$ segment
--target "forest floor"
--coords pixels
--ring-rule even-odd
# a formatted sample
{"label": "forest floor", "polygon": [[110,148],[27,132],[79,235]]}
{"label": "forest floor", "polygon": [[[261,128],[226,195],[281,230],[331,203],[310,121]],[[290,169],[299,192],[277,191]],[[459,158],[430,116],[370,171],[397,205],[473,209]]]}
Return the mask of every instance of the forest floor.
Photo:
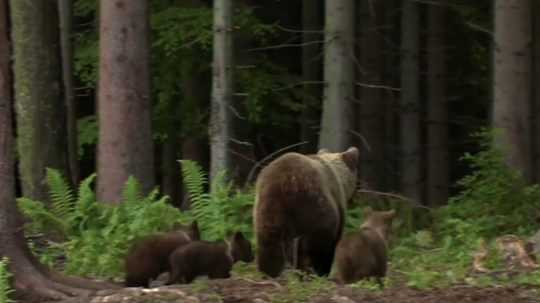
{"label": "forest floor", "polygon": [[205,302],[238,303],[282,303],[287,302],[336,303],[361,303],[365,302],[390,303],[408,302],[421,303],[465,303],[469,302],[512,303],[540,303],[540,288],[531,286],[493,286],[479,287],[467,285],[455,285],[451,287],[419,290],[402,285],[387,287],[383,290],[363,287],[358,285],[346,286],[338,285],[328,280],[302,281],[283,278],[274,280],[266,280],[241,277],[235,277],[228,279],[209,280],[204,278],[196,280],[193,284],[183,285],[161,286],[147,289],[139,288],[124,288],[113,290],[100,291],[91,298],[74,298],[62,301],[62,303],[102,303],[106,302],[111,303],[129,302],[138,303],[174,303],[178,302],[193,303]]}

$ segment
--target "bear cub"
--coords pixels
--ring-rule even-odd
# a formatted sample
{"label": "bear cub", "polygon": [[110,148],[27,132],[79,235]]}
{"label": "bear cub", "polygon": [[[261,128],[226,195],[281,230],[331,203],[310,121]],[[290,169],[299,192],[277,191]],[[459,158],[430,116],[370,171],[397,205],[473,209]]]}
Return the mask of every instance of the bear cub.
{"label": "bear cub", "polygon": [[236,232],[230,241],[220,242],[194,241],[178,248],[169,256],[171,272],[168,285],[175,283],[190,283],[198,276],[207,275],[209,279],[228,278],[234,263],[238,261],[250,262],[254,259],[250,242],[245,238],[241,232]]}
{"label": "bear cub", "polygon": [[374,211],[370,209],[366,209],[364,214],[365,218],[364,223],[360,226],[360,230],[346,235],[340,240],[336,248],[335,264],[336,266],[336,279],[338,283],[352,283],[365,278],[371,277],[375,277],[382,287],[382,278],[386,275],[387,263],[387,243],[392,221],[395,216],[395,210],[385,211]]}
{"label": "bear cub", "polygon": [[164,233],[158,233],[147,236],[136,242],[129,251],[125,260],[125,285],[128,287],[148,287],[151,280],[157,278],[159,274],[170,271],[169,256],[177,247],[181,246],[193,241],[200,239],[200,234],[197,222],[195,221],[188,227],[175,225],[175,231]]}

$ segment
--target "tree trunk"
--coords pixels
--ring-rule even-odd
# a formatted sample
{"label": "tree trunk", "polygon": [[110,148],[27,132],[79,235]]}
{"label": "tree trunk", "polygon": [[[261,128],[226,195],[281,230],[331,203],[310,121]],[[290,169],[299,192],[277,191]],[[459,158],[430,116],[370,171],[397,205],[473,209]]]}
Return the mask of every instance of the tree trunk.
{"label": "tree trunk", "polygon": [[21,178],[23,195],[29,198],[43,201],[47,200],[47,187],[44,181],[47,167],[58,169],[69,179],[66,135],[66,111],[61,92],[62,85],[59,41],[58,10],[56,2],[44,0],[30,1],[10,1],[12,20],[14,59],[14,71],[17,123],[17,144],[19,160],[19,170]]}
{"label": "tree trunk", "polygon": [[[77,278],[72,278],[61,276],[44,268],[32,255],[25,241],[23,233],[23,222],[15,200],[15,182],[13,124],[10,66],[10,42],[8,37],[7,0],[0,0],[0,189],[0,243],[0,256],[9,258],[9,269],[13,276],[13,285],[15,289],[15,296],[19,302],[26,302],[40,298],[44,301],[51,299],[57,299],[78,294],[86,294],[90,292],[82,288],[93,289],[108,287],[112,287],[112,285],[98,283]],[[20,7],[16,7],[14,12],[21,14]],[[38,3],[34,0],[33,5]],[[24,1],[15,1],[20,3]]]}
{"label": "tree trunk", "polygon": [[376,86],[383,85],[385,63],[385,57],[380,53],[384,48],[384,36],[383,31],[385,19],[385,1],[381,0],[373,1],[362,1],[359,7],[359,18],[357,35],[358,39],[358,50],[359,66],[357,74],[358,83],[357,88],[358,99],[360,104],[358,107],[357,124],[361,138],[356,139],[359,143],[362,155],[359,166],[359,174],[364,186],[381,191],[384,186],[385,170],[385,138],[386,130],[385,99],[386,91]]}
{"label": "tree trunk", "polygon": [[[400,92],[392,89],[386,89],[384,94],[385,116],[385,135],[384,139],[385,145],[385,155],[384,153],[385,164],[384,191],[400,191],[400,169],[399,122],[399,97]],[[400,87],[400,76],[399,63],[401,59],[399,40],[401,35],[400,18],[400,14],[395,12],[401,11],[401,1],[393,0],[391,1],[385,1],[385,29],[383,32],[385,36],[385,45],[382,54],[384,58],[384,78],[385,84],[391,87]]]}
{"label": "tree trunk", "polygon": [[209,129],[209,133],[211,153],[210,180],[214,180],[219,172],[230,172],[230,157],[229,150],[231,135],[231,120],[230,107],[232,103],[233,68],[232,27],[232,0],[214,0],[214,22],[213,29],[214,33],[213,56],[213,70],[211,106],[211,115]]}
{"label": "tree trunk", "polygon": [[494,75],[493,112],[493,126],[502,131],[495,137],[495,143],[505,152],[505,160],[508,166],[520,172],[525,179],[530,182],[532,174],[531,139],[531,67],[532,63],[531,54],[532,31],[531,1],[527,0],[508,1],[504,0],[498,0],[494,1],[495,9]]}
{"label": "tree trunk", "polygon": [[401,87],[400,128],[400,134],[402,154],[401,161],[401,188],[404,195],[418,202],[422,201],[421,167],[420,130],[420,118],[419,71],[419,4],[414,0],[404,0],[402,3],[402,32]]}
{"label": "tree trunk", "polygon": [[350,134],[353,118],[351,114],[353,108],[352,103],[354,96],[354,63],[353,59],[354,39],[354,0],[326,0],[324,76],[325,83],[323,109],[319,142],[319,147],[337,151],[344,151],[350,144]]}
{"label": "tree trunk", "polygon": [[[536,17],[532,19],[533,25],[533,50],[534,52],[532,56],[534,63],[533,65],[534,73],[532,77],[532,85],[534,94],[533,99],[534,113],[533,111],[534,126],[532,130],[534,132],[533,137],[534,150],[533,167],[534,171],[533,175],[536,183],[540,183],[540,88],[537,83],[540,83],[540,18]],[[540,1],[533,1],[533,16],[539,16],[540,12]]]}
{"label": "tree trunk", "polygon": [[166,138],[162,145],[161,169],[162,175],[162,181],[161,185],[162,193],[169,196],[171,204],[180,207],[181,205],[181,170],[179,161],[180,147],[180,132],[179,111],[179,102],[174,102],[174,101],[169,104],[166,120]]}
{"label": "tree trunk", "polygon": [[66,108],[67,133],[68,163],[73,185],[78,185],[79,176],[78,149],[77,136],[77,112],[74,92],[73,67],[73,46],[72,42],[73,28],[72,24],[73,16],[73,0],[58,0],[60,28],[60,35],[63,84],[64,100]]}
{"label": "tree trunk", "polygon": [[302,36],[302,76],[304,84],[303,89],[303,107],[301,117],[301,141],[306,141],[309,143],[302,145],[301,150],[306,153],[315,151],[317,144],[317,139],[318,117],[316,109],[320,103],[320,97],[322,92],[321,85],[317,83],[322,80],[321,77],[322,63],[319,57],[322,50],[321,43],[324,38],[322,32],[323,21],[322,14],[322,1],[318,0],[302,0],[302,27],[303,31]]}
{"label": "tree trunk", "polygon": [[428,99],[427,106],[427,157],[427,195],[426,200],[429,205],[435,206],[444,204],[448,198],[448,180],[449,176],[448,165],[448,109],[446,89],[446,28],[446,8],[441,5],[430,5],[428,9],[428,34],[427,45],[428,53],[427,57],[428,63],[428,69],[427,82],[428,88],[427,95]]}
{"label": "tree trunk", "polygon": [[97,167],[98,173],[97,192],[99,201],[119,202],[123,186],[130,175],[136,178],[140,183],[144,192],[150,191],[154,184],[153,143],[151,128],[151,115],[149,53],[149,14],[147,1],[109,0],[100,0],[100,67],[98,105],[99,123],[99,134]]}

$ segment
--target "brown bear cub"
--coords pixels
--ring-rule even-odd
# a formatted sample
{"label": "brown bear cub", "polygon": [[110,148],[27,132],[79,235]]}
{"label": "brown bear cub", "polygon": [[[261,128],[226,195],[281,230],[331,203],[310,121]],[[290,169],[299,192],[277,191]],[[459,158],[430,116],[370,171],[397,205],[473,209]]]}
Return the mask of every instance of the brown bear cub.
{"label": "brown bear cub", "polygon": [[234,263],[238,261],[249,262],[253,260],[252,248],[250,242],[245,238],[241,232],[236,232],[230,241],[220,242],[194,241],[178,248],[170,255],[171,274],[167,284],[180,283],[190,283],[198,276],[207,276],[211,279],[226,278],[230,278],[230,272]]}
{"label": "brown bear cub", "polygon": [[155,279],[159,274],[170,271],[169,260],[169,255],[178,247],[199,239],[200,237],[199,230],[196,220],[188,227],[176,227],[175,231],[171,232],[152,234],[136,242],[130,250],[125,260],[125,285],[128,287],[148,287],[151,280]]}
{"label": "brown bear cub", "polygon": [[310,264],[318,275],[328,275],[333,263],[335,248],[342,234],[345,218],[344,213],[348,202],[353,196],[356,190],[357,172],[359,153],[358,148],[352,147],[342,153],[332,153],[322,150],[317,155],[305,155],[297,153],[286,153],[270,163],[259,174],[256,185],[256,200],[254,208],[254,228],[258,248],[256,257],[258,269],[272,277],[278,276],[284,268],[285,262],[294,263],[303,271],[302,264]]}
{"label": "brown bear cub", "polygon": [[365,278],[371,277],[375,277],[382,287],[382,278],[386,275],[387,263],[387,247],[388,235],[392,221],[395,216],[395,210],[385,211],[373,211],[368,208],[365,212],[365,221],[361,226],[359,231],[348,234],[343,237],[338,244],[336,251],[335,263],[336,269],[336,279],[338,283],[352,283]]}

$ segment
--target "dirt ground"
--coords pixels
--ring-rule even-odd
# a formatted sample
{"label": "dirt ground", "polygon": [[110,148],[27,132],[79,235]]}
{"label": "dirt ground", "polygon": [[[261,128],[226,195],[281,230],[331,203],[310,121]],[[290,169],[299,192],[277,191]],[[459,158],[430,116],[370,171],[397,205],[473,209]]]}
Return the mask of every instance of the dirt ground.
{"label": "dirt ground", "polygon": [[[79,303],[86,302],[99,303],[103,302],[114,303],[126,302],[145,303],[161,303],[184,302],[188,303],[209,302],[236,303],[280,303],[284,302],[343,303],[363,302],[376,303],[414,303],[466,303],[470,302],[509,303],[540,303],[540,288],[530,287],[496,287],[482,288],[467,286],[455,286],[450,288],[429,290],[417,290],[405,287],[398,287],[388,288],[382,291],[372,291],[361,288],[353,288],[348,286],[328,285],[317,291],[308,290],[304,292],[300,289],[289,290],[288,287],[278,281],[264,280],[253,280],[242,278],[234,278],[221,280],[205,280],[201,282],[189,285],[162,286],[150,289],[132,288],[126,288],[113,291],[103,291],[90,298],[78,298],[62,301],[62,303]],[[301,284],[294,286],[302,288]]]}

